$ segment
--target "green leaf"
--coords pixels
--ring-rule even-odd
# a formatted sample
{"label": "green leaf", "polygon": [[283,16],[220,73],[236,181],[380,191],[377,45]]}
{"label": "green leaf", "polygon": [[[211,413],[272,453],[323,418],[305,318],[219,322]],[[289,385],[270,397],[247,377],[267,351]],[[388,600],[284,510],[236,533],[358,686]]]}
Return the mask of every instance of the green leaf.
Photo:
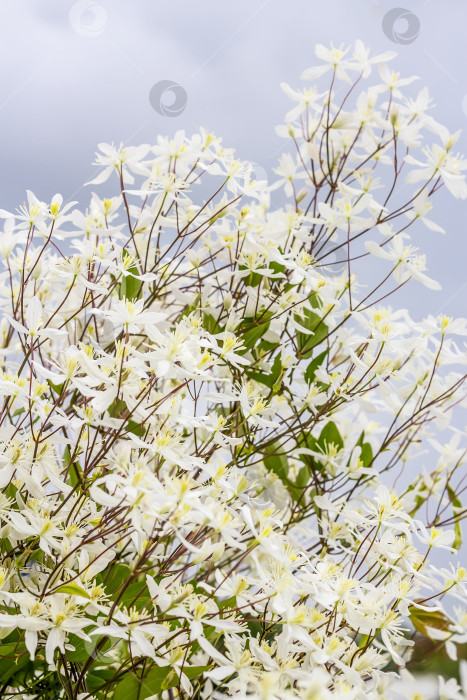
{"label": "green leaf", "polygon": [[112,679],[115,674],[115,669],[97,669],[99,670],[92,669],[86,676],[86,684],[89,692],[94,693],[98,691],[106,682]]}
{"label": "green leaf", "polygon": [[126,607],[133,607],[139,610],[141,610],[146,607],[151,606],[151,598],[148,591],[145,579],[141,578],[140,580],[136,580],[127,586],[119,602]]}
{"label": "green leaf", "polygon": [[184,309],[180,315],[180,319],[181,319],[189,315],[194,311],[198,309],[201,298],[201,294],[197,294],[192,304],[186,306],[186,308]]}
{"label": "green leaf", "polygon": [[294,485],[290,486],[289,490],[294,500],[299,501],[302,497],[304,489],[307,487],[310,479],[310,469],[308,465],[301,468],[298,474]]}
{"label": "green leaf", "polygon": [[60,586],[59,588],[54,591],[57,593],[63,593],[71,595],[78,595],[89,599],[90,597],[86,590],[74,582],[69,582],[71,583],[66,583]]}
{"label": "green leaf", "polygon": [[[287,457],[283,450],[282,446],[278,443],[273,443],[264,454],[263,461],[266,468],[269,472],[272,472],[278,476],[285,486],[294,500],[298,500],[301,496],[304,488],[308,481],[308,472],[305,474],[300,473],[296,483],[292,482],[289,477],[289,465]],[[298,481],[302,475],[303,485]]]}
{"label": "green leaf", "polygon": [[75,461],[70,465],[71,455],[69,446],[67,445],[64,452],[64,464],[65,468],[70,467],[68,474],[68,478],[71,486],[75,487],[81,480],[82,470],[79,464]]}
{"label": "green leaf", "polygon": [[188,678],[192,680],[200,676],[207,671],[211,670],[214,667],[211,665],[207,666],[203,666],[183,667],[183,671]]}
{"label": "green leaf", "polygon": [[275,350],[279,347],[280,343],[276,341],[272,342],[268,341],[263,338],[262,338],[259,343],[257,347],[262,351],[266,353]]}
{"label": "green leaf", "polygon": [[71,455],[69,445],[66,445],[64,452],[64,457],[63,459],[65,467],[68,467],[70,463],[71,457]]}
{"label": "green leaf", "polygon": [[[122,643],[122,639],[108,638],[104,635],[93,635],[91,638],[93,643],[91,643],[80,638],[73,634],[69,634],[68,642],[75,647],[74,652],[67,648],[66,655],[68,660],[70,661],[83,663],[87,661],[97,648],[98,644],[105,638],[105,643],[99,648],[98,659],[102,659],[110,648]],[[92,630],[92,625],[84,630],[88,633]]]}
{"label": "green leaf", "polygon": [[48,383],[48,385],[59,395],[62,393],[64,384],[63,383],[58,385],[53,383],[49,378]]}
{"label": "green leaf", "polygon": [[279,263],[272,260],[269,264],[269,268],[273,270],[275,274],[276,273],[279,273],[284,274],[285,272],[285,265]]}
{"label": "green leaf", "polygon": [[287,456],[282,451],[282,446],[278,443],[274,443],[265,454],[263,461],[267,470],[274,473],[285,483],[287,480],[288,471],[289,471]]}
{"label": "green leaf", "polygon": [[[111,417],[121,419],[122,415],[123,416],[129,412],[127,404],[122,399],[118,399],[111,404],[108,409],[109,414]],[[130,432],[138,436],[138,437],[142,437],[144,429],[142,425],[128,418],[124,423],[123,430],[126,432]]]}
{"label": "green leaf", "polygon": [[178,683],[178,679],[174,677],[173,683],[168,686],[164,687],[164,682],[172,671],[172,667],[155,667],[143,678],[133,673],[128,673],[119,683],[116,688],[113,696],[113,700],[129,700],[129,698],[139,698],[139,700],[144,700],[152,695],[160,693],[165,689],[172,687]]}
{"label": "green leaf", "polygon": [[449,497],[452,505],[453,513],[455,517],[454,524],[454,528],[455,538],[453,544],[453,548],[458,549],[461,547],[463,539],[462,534],[462,528],[460,519],[456,518],[458,512],[462,510],[462,504],[459,498],[456,494],[453,488],[448,484],[447,488]]}
{"label": "green leaf", "polygon": [[311,294],[308,298],[309,301],[312,308],[314,308],[318,309],[322,308],[322,303],[319,294],[315,291],[311,293]]}
{"label": "green leaf", "polygon": [[[87,661],[90,655],[90,647],[88,642],[86,647],[85,645],[85,641],[73,634],[70,634],[68,638],[68,643],[75,647],[74,651],[70,650],[67,646],[66,652],[67,660],[74,662],[83,662]],[[98,640],[93,636],[93,643],[97,644]]]}
{"label": "green leaf", "polygon": [[358,643],[358,647],[361,648],[365,647],[367,644],[369,639],[369,635],[365,634],[363,634],[360,639]]}
{"label": "green leaf", "polygon": [[315,357],[309,364],[305,372],[304,377],[308,384],[311,384],[314,380],[316,371],[323,363],[330,349],[326,349],[326,350]]}
{"label": "green leaf", "polygon": [[3,554],[10,552],[14,549],[10,542],[8,538],[0,538],[0,552]]}
{"label": "green leaf", "polygon": [[304,358],[310,358],[312,355],[313,348],[324,340],[328,334],[328,328],[320,316],[309,309],[305,309],[303,317],[297,315],[296,320],[302,327],[306,328],[309,333],[297,332],[297,343],[300,354]]}
{"label": "green leaf", "polygon": [[[144,700],[150,696],[155,695],[178,685],[179,681],[178,671],[168,665],[167,667],[153,667],[143,678],[135,673],[128,673],[117,686],[113,696],[113,700],[127,700],[130,698],[139,698],[139,700]],[[211,668],[211,666],[196,666],[192,667],[184,667],[183,671],[188,678],[192,680],[198,677]]]}
{"label": "green leaf", "polygon": [[[252,287],[257,287],[260,283],[263,277],[259,273],[250,271],[249,275],[243,278],[243,282],[245,286]],[[247,270],[246,265],[239,264],[239,270],[243,271]]]}
{"label": "green leaf", "polygon": [[105,570],[98,575],[97,580],[99,584],[105,586],[106,592],[110,594],[116,592],[132,573],[128,566],[120,563],[112,563],[110,570],[109,568],[110,574]]}
{"label": "green leaf", "polygon": [[362,449],[360,457],[364,467],[368,467],[372,465],[373,459],[373,454],[371,446],[369,443],[365,443],[362,445]]}
{"label": "green leaf", "polygon": [[[409,609],[409,618],[417,631],[426,637],[438,640],[440,639],[440,632],[446,632],[446,639],[450,636],[449,628],[453,623],[440,611],[435,610],[431,611],[424,610],[411,606]],[[430,633],[430,629],[437,631],[433,637]]]}
{"label": "green leaf", "polygon": [[325,444],[329,445],[331,443],[337,446],[340,450],[343,449],[344,442],[334,422],[330,421],[324,427],[321,432],[320,436],[318,440],[318,444],[323,451],[325,448]]}
{"label": "green leaf", "polygon": [[300,469],[295,483],[297,488],[300,490],[300,494],[307,485],[309,480],[309,470],[307,466],[305,466]]}
{"label": "green leaf", "polygon": [[203,315],[203,326],[208,332],[212,334],[220,332],[220,329],[215,318],[211,314],[205,313]]}
{"label": "green leaf", "polygon": [[360,460],[362,461],[364,467],[368,467],[372,465],[373,459],[373,453],[372,448],[370,444],[364,441],[364,432],[362,432],[355,446],[360,446],[361,448]]}
{"label": "green leaf", "polygon": [[[67,647],[66,652],[67,660],[74,662],[86,662],[92,652],[91,647],[89,643],[73,634],[68,635],[68,644],[75,646],[74,652]],[[98,641],[97,637],[93,637],[93,645],[97,645]]]}
{"label": "green leaf", "polygon": [[231,609],[236,606],[236,596],[234,595],[226,599],[220,601],[216,601],[218,606],[220,610],[224,610]]}
{"label": "green leaf", "polygon": [[125,432],[130,432],[134,434],[139,437],[142,437],[145,429],[141,423],[136,423],[135,421],[131,420],[127,420],[125,424]]}
{"label": "green leaf", "polygon": [[250,378],[257,382],[261,383],[270,388],[272,388],[278,381],[282,371],[282,367],[280,355],[275,357],[274,362],[269,373],[257,372],[247,373]]}
{"label": "green leaf", "polygon": [[261,320],[257,321],[251,317],[244,320],[244,327],[249,329],[243,333],[242,338],[244,344],[246,348],[251,349],[262,337],[269,329],[270,323],[269,319],[273,316],[272,312],[267,312],[260,316]]}
{"label": "green leaf", "polygon": [[[143,284],[140,280],[136,279],[131,275],[139,275],[140,273],[138,268],[135,263],[129,267],[127,271],[130,274],[124,276],[119,286],[119,299],[125,298],[131,300],[135,300],[139,298],[142,292]],[[127,250],[123,248],[123,257],[128,258],[129,254]]]}
{"label": "green leaf", "polygon": [[10,680],[20,669],[28,663],[30,657],[23,642],[14,642],[12,643],[0,643],[0,682],[3,684]]}

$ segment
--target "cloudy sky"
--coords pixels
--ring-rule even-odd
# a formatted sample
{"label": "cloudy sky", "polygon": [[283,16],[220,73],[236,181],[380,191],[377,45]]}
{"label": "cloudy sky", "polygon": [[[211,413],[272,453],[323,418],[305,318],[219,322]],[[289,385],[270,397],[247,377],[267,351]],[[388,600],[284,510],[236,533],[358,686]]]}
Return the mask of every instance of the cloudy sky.
{"label": "cloudy sky", "polygon": [[[392,1],[354,0],[328,0],[322,3],[311,0],[238,0],[234,2],[174,0],[162,3],[157,0],[24,0],[17,2],[1,0],[0,43],[2,54],[2,93],[0,99],[0,153],[2,168],[0,208],[13,209],[21,203],[28,188],[47,201],[57,191],[85,206],[91,193],[81,185],[95,173],[92,163],[97,142],[112,141],[133,144],[155,142],[158,133],[170,134],[181,128],[191,133],[201,125],[222,136],[226,145],[235,147],[240,158],[254,161],[260,175],[270,175],[283,146],[273,128],[281,122],[290,104],[278,86],[283,80],[295,85],[302,70],[315,62],[313,54],[315,43],[350,43],[359,37],[375,51],[394,49],[400,53],[394,64],[403,75],[420,75],[420,87],[426,83],[437,105],[434,116],[452,130],[467,129],[467,43],[465,39],[467,4],[464,0],[401,0],[403,7]],[[442,282],[443,292],[433,292],[413,284],[405,303],[419,315],[443,311],[456,315],[466,315],[466,205],[441,192],[433,218],[449,232],[443,237],[426,230],[418,243],[427,252],[430,274]],[[170,82],[180,86],[172,111],[167,116],[174,93],[158,94]],[[467,154],[467,134],[458,141],[459,150]]]}

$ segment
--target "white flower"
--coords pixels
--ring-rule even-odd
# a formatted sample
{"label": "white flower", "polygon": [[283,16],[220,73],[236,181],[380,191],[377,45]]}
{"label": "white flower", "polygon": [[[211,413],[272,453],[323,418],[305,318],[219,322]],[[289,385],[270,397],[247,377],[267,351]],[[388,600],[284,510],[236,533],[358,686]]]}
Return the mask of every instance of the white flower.
{"label": "white flower", "polygon": [[122,143],[118,148],[113,145],[102,143],[98,146],[101,152],[97,154],[95,164],[99,166],[104,166],[104,170],[97,176],[87,184],[101,184],[107,181],[115,169],[120,176],[120,173],[125,173],[125,183],[130,184],[134,183],[134,178],[127,170],[140,174],[145,171],[141,165],[141,161],[147,154],[150,148],[149,144],[136,147],[124,147]]}
{"label": "white flower", "polygon": [[66,334],[66,330],[51,328],[44,325],[42,304],[36,295],[28,303],[25,313],[25,326],[7,314],[5,316],[14,329],[19,333],[29,336],[32,342],[36,338],[52,338],[57,336]]}
{"label": "white flower", "polygon": [[418,522],[420,533],[418,536],[421,542],[430,547],[446,549],[453,552],[456,550],[450,546],[453,543],[455,535],[454,531],[450,530],[443,530],[432,526],[429,531],[425,527],[422,522]]}

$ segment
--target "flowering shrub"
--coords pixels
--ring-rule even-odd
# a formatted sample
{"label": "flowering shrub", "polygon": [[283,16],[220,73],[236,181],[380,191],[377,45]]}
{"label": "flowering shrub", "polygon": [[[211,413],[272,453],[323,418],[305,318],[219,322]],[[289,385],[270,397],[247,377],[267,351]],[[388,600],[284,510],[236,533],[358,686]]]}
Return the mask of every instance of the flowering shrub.
{"label": "flowering shrub", "polygon": [[[457,198],[467,197],[463,160],[452,151],[456,138],[430,116],[427,90],[409,98],[400,90],[411,83],[386,67],[393,54],[372,57],[359,41],[351,51],[316,47],[321,66],[305,71],[305,80],[328,82],[323,87],[283,88],[296,104],[277,133],[291,143],[291,153],[281,156],[274,185],[251,180],[252,170],[210,133],[159,139],[156,146],[122,147],[100,144],[94,183],[114,185],[114,197],[93,196],[84,213],[57,195],[47,205],[28,191],[28,202],[13,215],[2,210],[1,335],[0,520],[0,675],[2,697],[147,698],[382,698],[410,660],[418,638],[428,637],[455,659],[457,644],[467,640],[464,571],[450,553],[449,569],[438,566],[437,548],[457,552],[461,544],[463,446],[451,414],[464,404],[466,351],[455,337],[467,335],[467,321],[431,316],[420,322],[386,304],[390,294],[412,281],[437,288],[426,272],[426,259],[410,242],[408,230],[443,230],[429,218],[432,197],[443,185]],[[209,179],[212,193],[199,205],[191,195]],[[269,199],[282,187],[287,203],[274,209]],[[443,685],[459,692],[455,680]]]}

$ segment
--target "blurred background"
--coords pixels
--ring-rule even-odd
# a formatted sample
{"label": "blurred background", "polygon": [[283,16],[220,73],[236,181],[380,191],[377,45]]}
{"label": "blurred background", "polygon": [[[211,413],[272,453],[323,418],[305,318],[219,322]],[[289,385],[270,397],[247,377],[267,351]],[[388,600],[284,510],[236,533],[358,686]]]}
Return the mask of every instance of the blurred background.
{"label": "blurred background", "polygon": [[[272,171],[285,144],[273,131],[291,105],[279,86],[283,80],[298,87],[301,70],[315,63],[314,50],[315,43],[351,43],[360,37],[375,53],[395,49],[399,56],[392,65],[404,75],[420,75],[416,90],[427,84],[436,104],[434,115],[452,131],[467,127],[467,85],[465,28],[467,24],[467,2],[458,0],[441,3],[434,0],[401,0],[405,7],[398,7],[395,0],[329,0],[319,3],[308,0],[237,0],[233,3],[144,0],[24,0],[14,3],[1,0],[0,43],[3,70],[0,108],[1,208],[13,210],[24,201],[27,187],[46,201],[56,192],[87,205],[92,190],[81,186],[97,172],[92,165],[97,143],[103,141],[130,144],[155,143],[158,134],[171,134],[182,128],[189,134],[202,126],[222,137],[226,146],[234,147],[239,157],[255,162],[257,179],[276,179]],[[442,292],[433,292],[414,282],[405,293],[404,303],[415,316],[441,312],[465,316],[467,288],[465,272],[466,245],[466,204],[441,191],[432,218],[449,233],[444,237],[424,229],[416,243],[427,253],[429,273],[442,283]],[[457,149],[467,154],[467,137],[463,133]],[[105,192],[113,192],[110,182]]]}

